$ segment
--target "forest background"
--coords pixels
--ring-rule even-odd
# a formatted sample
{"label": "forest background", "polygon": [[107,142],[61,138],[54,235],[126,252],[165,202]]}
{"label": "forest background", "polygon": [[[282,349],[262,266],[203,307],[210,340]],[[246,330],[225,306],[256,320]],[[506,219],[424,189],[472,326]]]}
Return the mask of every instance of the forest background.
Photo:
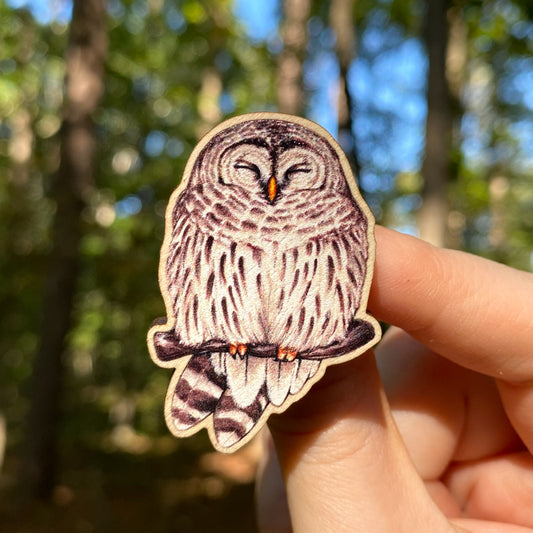
{"label": "forest background", "polygon": [[188,155],[201,136],[227,116],[272,109],[305,116],[325,126],[339,141],[349,158],[361,190],[380,224],[423,237],[437,245],[463,249],[526,270],[533,270],[533,3],[515,0],[329,0],[234,0],[0,0],[0,424],[0,526],[4,532],[211,531],[254,531],[253,478],[261,447],[258,441],[231,457],[212,453],[204,432],[187,440],[175,440],[165,427],[162,407],[170,373],[152,364],[145,345],[146,328],[165,311],[156,281],[166,202],[180,180]]}

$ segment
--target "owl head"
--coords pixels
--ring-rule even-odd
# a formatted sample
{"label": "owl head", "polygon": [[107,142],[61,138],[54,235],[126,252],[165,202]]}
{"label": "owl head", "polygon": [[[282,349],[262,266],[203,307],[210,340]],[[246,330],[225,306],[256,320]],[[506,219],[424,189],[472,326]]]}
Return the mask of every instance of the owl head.
{"label": "owl head", "polygon": [[345,195],[349,194],[345,172],[350,172],[341,149],[327,132],[312,122],[305,120],[274,113],[249,114],[250,119],[236,123],[230,119],[211,132],[198,146],[198,156],[192,155],[193,166],[190,176],[190,186],[215,182],[224,187],[235,187],[262,198],[264,202],[275,204],[284,198],[303,191],[333,190]]}

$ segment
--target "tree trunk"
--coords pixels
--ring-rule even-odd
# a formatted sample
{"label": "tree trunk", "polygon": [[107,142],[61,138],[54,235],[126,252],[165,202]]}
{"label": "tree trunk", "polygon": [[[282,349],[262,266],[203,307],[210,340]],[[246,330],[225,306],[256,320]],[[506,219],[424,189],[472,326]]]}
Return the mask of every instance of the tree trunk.
{"label": "tree trunk", "polygon": [[203,71],[201,87],[198,97],[197,109],[200,119],[198,123],[196,135],[199,140],[202,137],[217,124],[219,123],[222,117],[222,113],[219,103],[223,88],[223,84],[219,71],[212,67],[208,67]]}
{"label": "tree trunk", "polygon": [[489,202],[491,217],[491,226],[489,232],[489,242],[497,260],[503,262],[507,259],[506,255],[507,247],[507,226],[506,222],[508,207],[507,197],[510,189],[509,180],[503,173],[498,173],[496,168],[489,181]]}
{"label": "tree trunk", "polygon": [[7,437],[7,430],[5,418],[1,412],[0,415],[0,475],[4,460],[6,443]]}
{"label": "tree trunk", "polygon": [[446,70],[446,59],[449,30],[447,18],[448,0],[427,0],[426,5],[426,17],[425,38],[429,62],[427,89],[427,103],[426,140],[425,157],[422,169],[422,175],[424,180],[423,201],[419,213],[418,221],[421,238],[437,246],[445,246],[448,209],[446,190],[450,177],[450,156],[452,116]]}
{"label": "tree trunk", "polygon": [[[453,118],[454,122],[463,115],[462,98],[462,93],[467,79],[466,72],[468,57],[468,32],[466,24],[462,17],[460,6],[456,5],[449,8],[447,13],[449,25],[449,33],[446,66],[447,80],[450,93]],[[446,241],[446,246],[457,249],[464,248],[464,233],[466,222],[466,218],[463,213],[453,210],[448,213]]]}
{"label": "tree trunk", "polygon": [[355,0],[331,0],[329,13],[330,25],[336,36],[336,53],[339,64],[338,124],[338,134],[339,142],[357,179],[360,174],[360,165],[357,153],[354,132],[354,118],[353,111],[354,103],[349,89],[347,77],[349,68],[354,58],[356,45],[355,38],[354,8]]}
{"label": "tree trunk", "polygon": [[79,267],[79,245],[82,234],[81,227],[81,215],[85,199],[93,183],[95,141],[92,118],[103,90],[103,66],[107,43],[105,25],[105,0],[74,0],[69,39],[66,55],[66,98],[61,131],[61,148],[60,165],[54,180],[53,194],[56,204],[56,213],[52,231],[52,248],[45,285],[42,334],[33,372],[31,405],[28,419],[27,448],[21,474],[24,490],[27,496],[45,498],[49,497],[56,481],[57,467],[57,435],[60,412],[65,340],[71,324],[72,309]]}
{"label": "tree trunk", "polygon": [[281,35],[283,43],[283,48],[279,56],[278,63],[277,96],[279,112],[298,115],[303,114],[304,103],[302,77],[303,73],[303,63],[305,58],[307,39],[306,25],[310,11],[310,0],[283,0],[283,20],[281,28]]}

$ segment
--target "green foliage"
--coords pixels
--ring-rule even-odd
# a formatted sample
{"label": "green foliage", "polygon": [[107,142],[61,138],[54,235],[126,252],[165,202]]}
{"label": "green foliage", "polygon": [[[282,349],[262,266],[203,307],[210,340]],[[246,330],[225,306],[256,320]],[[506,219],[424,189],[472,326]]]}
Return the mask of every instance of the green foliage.
{"label": "green foliage", "polygon": [[47,175],[57,164],[57,142],[52,137],[60,125],[61,91],[64,73],[63,62],[59,54],[64,46],[65,28],[57,26],[39,27],[28,12],[21,10],[11,10],[3,2],[0,6],[1,27],[0,32],[0,218],[0,275],[3,281],[0,285],[0,304],[3,310],[0,325],[0,351],[3,365],[0,374],[0,407],[15,428],[9,435],[16,439],[20,436],[20,424],[27,405],[27,381],[31,373],[33,356],[39,341],[42,274],[50,244],[48,228],[55,208],[46,197]]}
{"label": "green foliage", "polygon": [[531,78],[533,63],[531,59],[532,45],[526,34],[533,26],[530,15],[522,2],[509,1],[462,2],[460,14],[468,34],[466,45],[465,79],[462,91],[462,127],[457,141],[462,143],[462,151],[457,170],[457,179],[450,192],[453,207],[464,216],[464,244],[467,249],[527,270],[532,268],[533,228],[530,215],[532,204],[531,147],[526,145],[527,131],[533,127],[533,107],[527,98],[526,79]]}

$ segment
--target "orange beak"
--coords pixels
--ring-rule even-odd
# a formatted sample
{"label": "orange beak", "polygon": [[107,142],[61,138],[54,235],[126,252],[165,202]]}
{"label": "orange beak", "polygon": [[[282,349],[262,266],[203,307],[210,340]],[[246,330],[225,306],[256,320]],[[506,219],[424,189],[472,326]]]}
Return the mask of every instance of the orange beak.
{"label": "orange beak", "polygon": [[277,184],[276,180],[274,176],[273,176],[269,179],[268,184],[268,195],[271,202],[273,202],[274,199],[277,193]]}

